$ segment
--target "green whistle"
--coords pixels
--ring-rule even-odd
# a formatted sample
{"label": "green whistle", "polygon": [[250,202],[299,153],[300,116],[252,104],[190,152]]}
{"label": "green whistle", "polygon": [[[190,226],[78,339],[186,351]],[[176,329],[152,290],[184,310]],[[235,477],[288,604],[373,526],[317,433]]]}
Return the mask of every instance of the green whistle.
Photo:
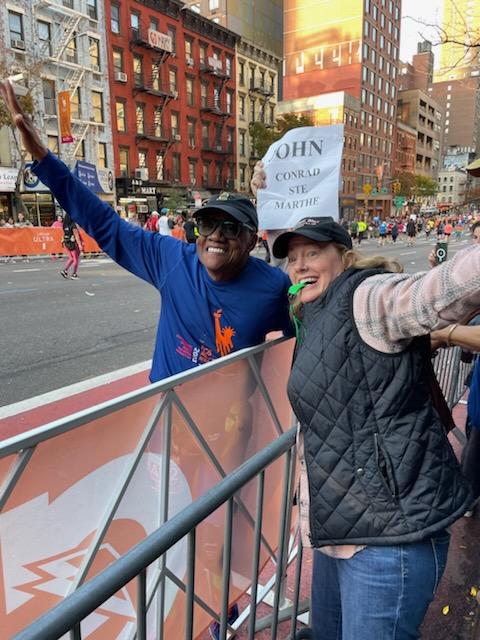
{"label": "green whistle", "polygon": [[306,283],[302,282],[289,286],[288,293],[290,295],[294,295],[298,294],[299,291],[306,286]]}

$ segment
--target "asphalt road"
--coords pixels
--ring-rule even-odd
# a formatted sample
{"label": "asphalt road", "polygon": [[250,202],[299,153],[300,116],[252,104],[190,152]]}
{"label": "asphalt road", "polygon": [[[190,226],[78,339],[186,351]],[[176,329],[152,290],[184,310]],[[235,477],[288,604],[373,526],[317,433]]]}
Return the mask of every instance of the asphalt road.
{"label": "asphalt road", "polygon": [[[155,289],[106,259],[82,260],[78,281],[65,280],[58,274],[63,262],[49,259],[17,260],[13,263],[0,260],[0,407],[147,360],[151,357],[160,306],[159,296]],[[381,253],[400,260],[409,274],[427,268],[427,257],[436,242],[421,237],[414,248],[406,247],[405,241],[379,248],[374,240],[364,241],[359,249],[368,255]],[[468,238],[456,243],[452,242],[449,251],[450,255],[468,243]]]}

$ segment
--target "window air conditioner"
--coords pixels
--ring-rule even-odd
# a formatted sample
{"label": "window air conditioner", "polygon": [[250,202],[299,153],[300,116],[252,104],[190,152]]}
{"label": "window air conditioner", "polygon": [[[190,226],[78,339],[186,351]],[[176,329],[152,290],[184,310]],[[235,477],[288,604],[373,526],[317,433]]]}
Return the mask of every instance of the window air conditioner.
{"label": "window air conditioner", "polygon": [[175,133],[174,138],[176,141],[180,141],[181,140],[181,136],[180,134],[176,134]]}
{"label": "window air conditioner", "polygon": [[178,97],[178,91],[171,91],[173,99],[177,99]]}
{"label": "window air conditioner", "polygon": [[12,39],[11,42],[11,47],[14,48],[18,49],[25,50],[25,43],[23,40],[19,39]]}
{"label": "window air conditioner", "polygon": [[149,177],[148,171],[148,167],[140,167],[135,169],[135,178],[140,180],[147,181]]}
{"label": "window air conditioner", "polygon": [[91,70],[94,72],[98,73],[100,72],[100,68],[99,65],[92,64],[91,66]]}
{"label": "window air conditioner", "polygon": [[194,62],[193,58],[187,56],[186,61],[187,66],[192,67],[194,66]]}
{"label": "window air conditioner", "polygon": [[115,80],[121,82],[127,82],[127,75],[125,72],[121,72],[117,71],[116,73],[115,71]]}

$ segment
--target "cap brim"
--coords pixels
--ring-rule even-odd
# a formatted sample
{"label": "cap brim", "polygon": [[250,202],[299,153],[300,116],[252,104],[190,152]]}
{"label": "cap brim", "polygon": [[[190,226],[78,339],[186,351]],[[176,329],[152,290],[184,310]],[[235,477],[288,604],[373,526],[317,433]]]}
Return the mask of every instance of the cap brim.
{"label": "cap brim", "polygon": [[466,167],[466,171],[468,172],[475,177],[480,177],[480,158],[478,158]]}
{"label": "cap brim", "polygon": [[236,220],[240,222],[248,224],[255,227],[257,229],[259,225],[255,222],[248,216],[234,207],[226,203],[217,203],[219,204],[207,205],[196,210],[196,215],[197,217],[205,214],[206,213],[218,211],[228,214]]}
{"label": "cap brim", "polygon": [[335,242],[329,237],[308,229],[300,230],[287,232],[277,237],[272,246],[272,252],[274,256],[279,259],[283,259],[287,257],[288,253],[288,246],[291,239],[296,236],[302,236],[317,242],[326,242],[331,243]]}

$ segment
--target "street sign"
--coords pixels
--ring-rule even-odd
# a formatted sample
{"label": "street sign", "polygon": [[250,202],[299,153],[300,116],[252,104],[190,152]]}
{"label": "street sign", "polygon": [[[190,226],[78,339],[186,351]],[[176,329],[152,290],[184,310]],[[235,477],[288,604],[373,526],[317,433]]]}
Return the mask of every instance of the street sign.
{"label": "street sign", "polygon": [[403,196],[395,196],[394,199],[394,205],[396,208],[400,208],[405,204],[406,198]]}

